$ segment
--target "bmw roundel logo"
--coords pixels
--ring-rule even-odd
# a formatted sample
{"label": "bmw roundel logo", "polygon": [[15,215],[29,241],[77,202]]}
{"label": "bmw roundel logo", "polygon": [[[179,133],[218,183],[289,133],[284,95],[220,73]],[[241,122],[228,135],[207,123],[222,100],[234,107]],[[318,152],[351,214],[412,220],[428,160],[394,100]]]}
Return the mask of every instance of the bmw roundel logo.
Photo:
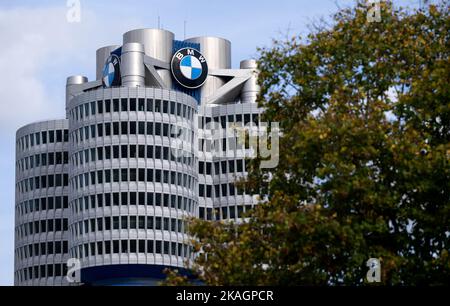
{"label": "bmw roundel logo", "polygon": [[103,86],[106,87],[120,86],[121,82],[120,65],[120,59],[117,55],[113,54],[111,55],[110,55],[106,61],[103,71],[103,79],[102,77]]}
{"label": "bmw roundel logo", "polygon": [[195,89],[201,87],[205,82],[207,78],[208,74],[208,67],[207,62],[204,56],[198,51],[194,49],[190,48],[183,48],[176,52],[172,59],[171,66],[172,73],[176,81],[182,86],[191,89]]}

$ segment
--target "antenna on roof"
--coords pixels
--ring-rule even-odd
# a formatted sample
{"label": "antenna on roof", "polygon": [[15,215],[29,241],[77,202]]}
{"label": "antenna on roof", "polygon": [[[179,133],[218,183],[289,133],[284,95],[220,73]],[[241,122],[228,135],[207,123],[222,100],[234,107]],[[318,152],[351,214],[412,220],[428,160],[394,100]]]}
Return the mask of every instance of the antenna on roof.
{"label": "antenna on roof", "polygon": [[185,19],[184,24],[184,40],[186,40],[186,34],[187,22]]}
{"label": "antenna on roof", "polygon": [[159,14],[158,17],[158,29],[161,29],[161,22]]}

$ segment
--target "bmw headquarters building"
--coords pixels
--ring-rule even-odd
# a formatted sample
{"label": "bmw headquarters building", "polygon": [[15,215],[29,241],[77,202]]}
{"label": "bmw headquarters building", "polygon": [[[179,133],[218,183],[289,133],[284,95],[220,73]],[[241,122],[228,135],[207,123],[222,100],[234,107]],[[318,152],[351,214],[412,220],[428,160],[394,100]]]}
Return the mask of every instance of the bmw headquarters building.
{"label": "bmw headquarters building", "polygon": [[[196,217],[207,220],[237,220],[257,203],[258,198],[236,188],[234,182],[246,175],[246,162],[251,150],[248,144],[239,140],[235,133],[218,133],[231,127],[258,126],[261,111],[256,102],[258,91],[256,61],[242,60],[239,69],[231,69],[231,43],[225,39],[213,37],[199,37],[176,41],[172,32],[159,29],[137,29],[123,34],[123,44],[103,47],[96,51],[96,80],[90,81],[84,75],[68,77],[66,85],[66,119],[37,122],[21,127],[16,134],[15,227],[15,285],[153,285],[164,278],[164,268],[175,268],[184,273],[194,256],[186,229],[187,218]],[[68,278],[73,262],[74,270],[75,279]]]}

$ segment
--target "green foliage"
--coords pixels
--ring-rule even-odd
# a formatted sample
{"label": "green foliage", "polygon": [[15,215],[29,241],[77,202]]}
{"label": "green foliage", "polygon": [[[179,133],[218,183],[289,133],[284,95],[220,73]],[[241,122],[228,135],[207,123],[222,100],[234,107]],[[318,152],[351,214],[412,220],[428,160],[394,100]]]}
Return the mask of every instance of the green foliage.
{"label": "green foliage", "polygon": [[367,7],[361,2],[334,15],[332,27],[317,30],[305,38],[295,37],[287,41],[275,41],[273,47],[261,50],[259,59],[261,94],[258,102],[266,109],[264,119],[269,122],[280,122],[283,133],[280,143],[280,165],[275,169],[259,169],[259,160],[254,160],[247,181],[241,184],[252,192],[269,194],[268,200],[260,204],[249,216],[247,222],[241,224],[218,222],[192,221],[190,231],[196,237],[195,246],[200,253],[192,267],[208,285],[272,285],[365,284],[366,262],[369,258],[380,258],[382,266],[382,283],[386,285],[426,285],[450,283],[450,166],[450,101],[449,97],[450,65],[449,57],[450,21],[449,6],[443,1],[438,5],[431,5],[420,11],[407,11],[382,2],[381,22],[367,22]]}
{"label": "green foliage", "polygon": [[174,270],[166,268],[163,272],[166,274],[166,278],[161,282],[160,281],[160,285],[165,286],[190,286],[192,285],[189,280],[187,276],[181,275],[180,275],[176,269]]}

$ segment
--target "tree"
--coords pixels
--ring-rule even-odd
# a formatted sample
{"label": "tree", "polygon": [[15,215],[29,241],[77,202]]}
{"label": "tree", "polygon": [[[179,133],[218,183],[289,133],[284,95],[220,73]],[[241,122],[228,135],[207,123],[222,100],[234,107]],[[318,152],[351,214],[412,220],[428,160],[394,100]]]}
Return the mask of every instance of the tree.
{"label": "tree", "polygon": [[305,38],[295,37],[286,41],[275,41],[271,48],[261,49],[259,61],[261,92],[258,103],[265,108],[263,119],[268,122],[279,122],[283,133],[279,147],[280,163],[276,169],[260,169],[258,159],[252,160],[247,180],[239,184],[249,192],[268,195],[268,199],[255,208],[244,223],[192,221],[190,231],[195,237],[194,246],[200,253],[191,267],[207,285],[276,285],[365,284],[366,262],[370,257],[381,259],[382,284],[432,285],[450,284],[450,166],[450,101],[449,97],[450,65],[449,57],[450,29],[449,8],[445,1],[414,11],[394,7],[391,2],[381,2],[381,21],[368,23],[366,4],[358,1],[353,8],[343,9],[334,15],[332,26],[315,30]]}

